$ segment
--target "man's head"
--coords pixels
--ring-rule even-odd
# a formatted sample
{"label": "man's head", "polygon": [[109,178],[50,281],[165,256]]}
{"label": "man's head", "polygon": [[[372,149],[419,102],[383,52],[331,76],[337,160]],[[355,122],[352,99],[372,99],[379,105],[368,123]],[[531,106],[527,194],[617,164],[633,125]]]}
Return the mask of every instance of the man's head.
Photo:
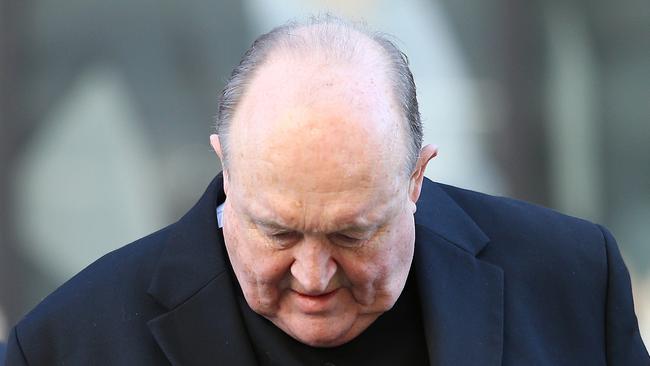
{"label": "man's head", "polygon": [[299,341],[314,346],[336,346],[355,338],[383,313],[393,306],[404,286],[412,262],[415,236],[413,218],[426,164],[436,154],[432,146],[420,150],[422,134],[412,78],[402,54],[389,41],[328,16],[305,25],[293,24],[276,29],[258,39],[235,71],[222,97],[217,132],[210,139],[224,166],[224,188],[227,196],[224,213],[224,238],[233,269],[249,306]]}

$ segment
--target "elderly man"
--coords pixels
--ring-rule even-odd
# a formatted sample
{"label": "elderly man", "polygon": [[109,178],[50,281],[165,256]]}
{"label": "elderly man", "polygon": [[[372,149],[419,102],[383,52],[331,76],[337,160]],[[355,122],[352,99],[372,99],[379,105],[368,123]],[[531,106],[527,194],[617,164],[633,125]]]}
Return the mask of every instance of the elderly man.
{"label": "elderly man", "polygon": [[224,168],[197,204],[177,223],[101,258],[47,298],[12,330],[7,365],[462,365],[649,365],[648,356],[641,340],[633,308],[629,278],[613,238],[603,227],[520,202],[481,194],[430,182],[422,176],[428,163],[436,154],[435,147],[421,147],[422,133],[413,80],[404,55],[385,38],[331,17],[309,23],[284,25],[257,39],[234,71],[221,97],[216,134],[209,139]]}

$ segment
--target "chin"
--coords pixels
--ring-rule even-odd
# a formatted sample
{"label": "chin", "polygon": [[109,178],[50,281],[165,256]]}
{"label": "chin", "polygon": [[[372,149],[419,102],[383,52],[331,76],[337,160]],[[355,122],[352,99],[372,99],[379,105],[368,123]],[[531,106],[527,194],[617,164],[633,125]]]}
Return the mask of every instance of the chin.
{"label": "chin", "polygon": [[276,326],[296,340],[304,344],[314,347],[334,347],[345,343],[355,337],[349,334],[353,326],[354,321],[347,324],[338,323],[329,317],[318,318],[316,319],[308,317],[299,317],[296,319],[281,319],[283,317],[269,318]]}
{"label": "chin", "polygon": [[312,319],[296,319],[292,322],[288,322],[288,324],[276,324],[285,332],[300,342],[313,347],[323,348],[340,346],[352,340],[365,330],[369,325],[364,321],[360,323],[358,319],[354,321],[341,322],[342,318],[334,319],[330,317],[325,317],[316,320]]}
{"label": "chin", "polygon": [[295,334],[297,335],[292,335],[292,337],[304,344],[314,347],[324,348],[333,347],[339,346],[351,340],[355,336],[351,336],[347,335],[345,336],[326,334]]}

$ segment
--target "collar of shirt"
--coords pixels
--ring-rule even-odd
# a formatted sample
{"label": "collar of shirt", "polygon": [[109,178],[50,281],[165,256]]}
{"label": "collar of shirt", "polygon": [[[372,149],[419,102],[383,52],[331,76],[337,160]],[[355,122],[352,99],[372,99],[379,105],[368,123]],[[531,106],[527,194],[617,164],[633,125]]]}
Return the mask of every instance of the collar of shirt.
{"label": "collar of shirt", "polygon": [[220,204],[216,209],[216,214],[217,218],[218,228],[223,228],[223,212],[225,204],[225,200],[224,203]]}

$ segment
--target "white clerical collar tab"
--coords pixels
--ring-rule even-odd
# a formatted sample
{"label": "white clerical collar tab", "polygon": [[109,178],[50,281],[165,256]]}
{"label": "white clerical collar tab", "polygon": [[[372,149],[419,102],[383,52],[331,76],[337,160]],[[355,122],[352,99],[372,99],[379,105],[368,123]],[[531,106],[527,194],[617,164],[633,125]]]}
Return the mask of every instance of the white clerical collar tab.
{"label": "white clerical collar tab", "polygon": [[216,208],[216,212],[218,225],[219,228],[223,228],[223,214],[225,203],[226,202],[224,202]]}

